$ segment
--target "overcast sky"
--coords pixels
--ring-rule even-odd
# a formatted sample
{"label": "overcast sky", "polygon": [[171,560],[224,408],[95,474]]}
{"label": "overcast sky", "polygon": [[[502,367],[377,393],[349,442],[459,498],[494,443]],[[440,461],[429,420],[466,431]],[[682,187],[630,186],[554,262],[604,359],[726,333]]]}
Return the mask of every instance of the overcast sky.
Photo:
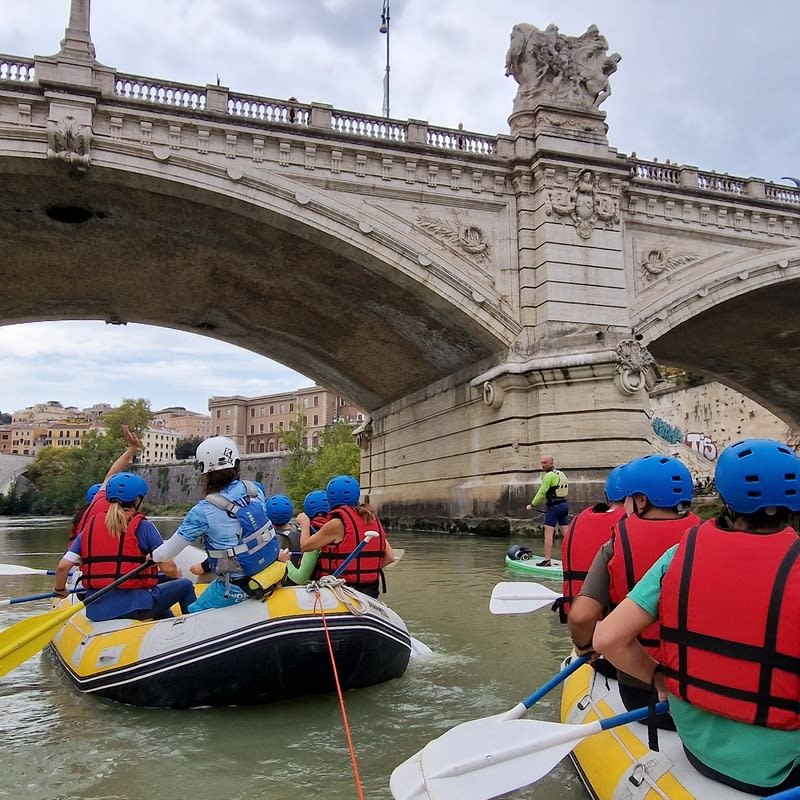
{"label": "overcast sky", "polygon": [[[605,0],[497,0],[391,0],[391,116],[492,134],[506,133],[516,84],[504,75],[504,59],[512,26],[521,21],[544,27],[553,21],[566,35],[578,35],[594,22],[623,61],[612,78],[612,96],[605,102],[610,144],[621,152],[771,180],[800,175],[798,150],[800,50],[797,45],[800,4],[795,0]],[[122,72],[200,85],[217,81],[241,93],[327,103],[339,109],[381,115],[386,38],[379,33],[381,0],[92,0],[92,36],[99,61]],[[50,323],[0,327],[0,411],[12,411],[47,399],[81,407],[97,402],[117,403],[124,397],[147,397],[154,410],[171,404],[205,412],[210,395],[254,395],[294,389],[314,383],[284,366],[208,338],[132,324],[122,328],[95,322]],[[45,55],[57,52],[68,17],[69,0],[1,0],[0,53],[20,56]],[[119,350],[133,354],[120,364]]]}

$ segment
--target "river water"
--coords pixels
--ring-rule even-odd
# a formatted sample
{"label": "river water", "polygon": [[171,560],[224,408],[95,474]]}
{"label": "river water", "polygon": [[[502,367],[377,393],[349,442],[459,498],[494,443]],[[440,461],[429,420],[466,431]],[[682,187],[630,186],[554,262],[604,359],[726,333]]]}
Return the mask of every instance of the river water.
{"label": "river water", "polygon": [[[199,800],[288,800],[305,796],[358,799],[337,697],[317,696],[257,707],[189,710],[138,709],[78,693],[46,650],[0,679],[0,797],[21,800],[144,800],[152,797]],[[487,606],[493,586],[502,580],[526,580],[506,572],[503,558],[511,540],[393,533],[392,544],[405,549],[403,560],[386,572],[390,591],[383,598],[403,617],[412,635],[434,650],[431,657],[412,660],[403,678],[344,694],[365,799],[388,800],[391,769],[455,724],[507,710],[555,674],[570,642],[565,628],[547,608],[522,616],[491,616]],[[69,521],[65,518],[0,518],[0,562],[52,570],[65,547]],[[588,797],[568,760],[533,787],[509,796],[550,800]],[[0,597],[16,597],[49,590],[53,579],[45,576],[0,576]],[[47,601],[0,608],[0,628],[49,609]],[[529,718],[558,720],[558,688],[529,711]],[[178,519],[154,519],[165,538],[174,531]]]}

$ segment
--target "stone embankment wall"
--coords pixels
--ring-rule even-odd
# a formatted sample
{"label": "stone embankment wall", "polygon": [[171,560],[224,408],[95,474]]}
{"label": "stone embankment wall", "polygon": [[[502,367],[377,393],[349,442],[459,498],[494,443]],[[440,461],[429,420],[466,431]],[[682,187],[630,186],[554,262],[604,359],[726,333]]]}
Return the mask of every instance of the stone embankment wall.
{"label": "stone embankment wall", "polygon": [[[662,439],[654,432],[652,443],[655,452],[668,452],[680,458],[696,477],[712,476],[718,453],[732,442],[745,437],[767,437],[786,441],[797,446],[800,435],[764,408],[718,382],[695,387],[673,387],[655,392],[651,397],[652,418],[665,424],[657,426],[663,431],[671,429],[672,443]],[[488,516],[477,509],[457,519],[440,518],[421,507],[417,515],[394,516],[390,503],[384,510],[377,504],[386,528],[397,530],[414,530],[454,534],[528,538],[542,536],[541,515],[535,513],[526,518],[511,518],[500,513]],[[201,498],[199,483],[200,473],[192,460],[173,464],[136,467],[150,485],[149,502],[159,505],[192,504]],[[268,495],[283,491],[280,473],[286,461],[282,456],[258,455],[242,457],[242,477],[263,482]],[[601,499],[604,474],[572,471],[564,464],[571,481],[570,503],[573,513]],[[519,506],[535,493],[539,472],[533,469],[530,484],[508,487],[508,491],[519,495],[511,505]]]}
{"label": "stone embankment wall", "polygon": [[[150,491],[147,501],[155,505],[170,505],[191,504],[202,499],[199,483],[201,474],[193,459],[169,464],[147,465],[137,465],[133,469],[149,483]],[[282,491],[280,472],[285,464],[285,458],[281,456],[259,455],[257,456],[243,456],[240,470],[242,478],[263,483],[268,496]]]}

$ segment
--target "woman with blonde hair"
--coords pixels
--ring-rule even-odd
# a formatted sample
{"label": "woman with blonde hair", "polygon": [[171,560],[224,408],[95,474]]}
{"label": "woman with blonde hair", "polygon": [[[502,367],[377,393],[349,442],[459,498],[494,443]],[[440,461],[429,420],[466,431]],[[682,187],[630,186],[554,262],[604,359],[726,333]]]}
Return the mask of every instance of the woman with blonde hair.
{"label": "woman with blonde hair", "polygon": [[[148,560],[153,550],[164,542],[156,527],[139,511],[149,488],[143,477],[127,472],[120,472],[108,479],[105,492],[109,505],[107,513],[93,515],[84,530],[79,533],[57,566],[54,590],[59,597],[66,597],[66,579],[68,571],[77,564],[81,565],[81,579],[87,598]],[[183,613],[188,613],[188,606],[197,599],[192,581],[182,578],[174,561],[164,561],[160,566],[167,580],[160,583],[157,563],[153,564],[85,608],[87,617],[94,622],[123,618],[140,619],[160,619],[173,616],[170,607],[178,602]]]}

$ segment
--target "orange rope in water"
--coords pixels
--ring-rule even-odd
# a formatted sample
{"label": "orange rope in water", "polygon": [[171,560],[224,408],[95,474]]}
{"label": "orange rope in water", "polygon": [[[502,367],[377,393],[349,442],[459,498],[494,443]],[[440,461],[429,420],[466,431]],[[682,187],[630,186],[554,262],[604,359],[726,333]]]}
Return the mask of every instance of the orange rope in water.
{"label": "orange rope in water", "polygon": [[364,800],[364,794],[355,751],[343,696],[329,630],[326,617],[322,606],[320,589],[317,589],[314,607],[315,613],[318,609],[321,615],[332,666],[333,673],[342,716],[344,729],[348,747],[356,789],[359,800]]}

